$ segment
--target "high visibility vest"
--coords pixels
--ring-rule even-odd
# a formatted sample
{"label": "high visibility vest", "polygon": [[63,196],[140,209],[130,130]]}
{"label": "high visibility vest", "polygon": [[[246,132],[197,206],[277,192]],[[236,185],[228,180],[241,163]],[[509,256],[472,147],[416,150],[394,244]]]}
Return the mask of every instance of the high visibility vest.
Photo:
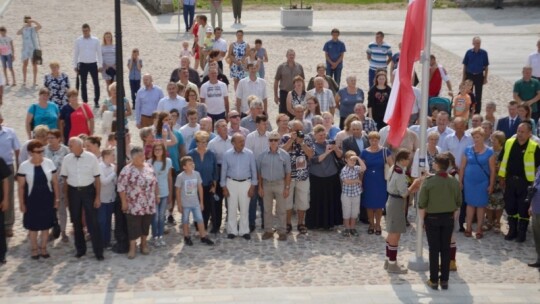
{"label": "high visibility vest", "polygon": [[[535,151],[538,145],[537,143],[529,139],[527,147],[525,151],[524,158],[524,166],[526,178],[528,182],[534,182],[535,176]],[[498,174],[501,177],[506,177],[506,170],[509,157],[512,147],[516,140],[516,138],[511,138],[506,141],[504,150],[505,149],[503,157]]]}

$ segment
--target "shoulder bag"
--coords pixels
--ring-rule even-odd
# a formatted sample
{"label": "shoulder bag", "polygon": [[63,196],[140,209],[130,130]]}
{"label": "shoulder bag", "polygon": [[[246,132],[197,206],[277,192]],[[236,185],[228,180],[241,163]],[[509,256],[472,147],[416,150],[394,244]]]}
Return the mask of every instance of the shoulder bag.
{"label": "shoulder bag", "polygon": [[90,125],[89,119],[85,108],[85,104],[83,103],[79,103],[79,107],[80,106],[86,121],[89,132],[89,135],[92,135],[93,131]]}

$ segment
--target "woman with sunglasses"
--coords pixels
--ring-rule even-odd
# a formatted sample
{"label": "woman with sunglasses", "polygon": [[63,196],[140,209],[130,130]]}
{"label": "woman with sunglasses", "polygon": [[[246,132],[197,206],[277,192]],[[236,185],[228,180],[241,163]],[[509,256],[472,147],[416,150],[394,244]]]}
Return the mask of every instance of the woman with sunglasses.
{"label": "woman with sunglasses", "polygon": [[[44,158],[44,154],[45,146],[39,140],[31,140],[27,147],[27,149],[31,156],[29,160],[24,161],[19,167],[18,174],[18,192],[20,209],[23,214],[23,225],[25,229],[29,230],[29,236],[31,248],[31,258],[36,260],[41,257],[45,259],[51,257],[47,251],[47,245],[49,233],[49,229],[52,228],[55,220],[55,209],[58,208],[59,200],[59,192],[57,171],[52,160]],[[38,232],[40,232],[40,247],[38,250]]]}

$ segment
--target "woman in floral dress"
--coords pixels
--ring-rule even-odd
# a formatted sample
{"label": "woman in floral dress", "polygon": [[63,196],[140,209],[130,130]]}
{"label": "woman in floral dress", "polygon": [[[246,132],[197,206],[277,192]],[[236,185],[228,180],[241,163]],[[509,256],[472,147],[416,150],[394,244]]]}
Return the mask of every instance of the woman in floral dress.
{"label": "woman in floral dress", "polygon": [[59,108],[60,108],[68,103],[67,92],[70,87],[69,79],[68,75],[60,71],[60,67],[58,62],[54,61],[49,64],[51,70],[51,74],[46,74],[44,78],[44,86],[49,89],[50,93],[50,100],[57,104]]}
{"label": "woman in floral dress", "polygon": [[128,237],[130,241],[128,256],[129,259],[134,259],[136,252],[136,242],[140,237],[140,250],[143,255],[149,254],[147,239],[150,227],[159,197],[159,189],[157,186],[157,178],[151,164],[145,162],[144,150],[140,147],[134,147],[130,153],[132,162],[124,167],[121,172],[118,179],[117,190],[119,193],[123,210],[126,214]]}
{"label": "woman in floral dress", "polygon": [[240,79],[244,78],[244,70],[242,64],[244,60],[249,51],[250,47],[248,43],[243,40],[244,33],[241,29],[236,32],[236,41],[230,45],[228,55],[229,53],[229,61],[231,65],[230,67],[231,71],[230,75],[234,82],[234,90],[236,91]]}

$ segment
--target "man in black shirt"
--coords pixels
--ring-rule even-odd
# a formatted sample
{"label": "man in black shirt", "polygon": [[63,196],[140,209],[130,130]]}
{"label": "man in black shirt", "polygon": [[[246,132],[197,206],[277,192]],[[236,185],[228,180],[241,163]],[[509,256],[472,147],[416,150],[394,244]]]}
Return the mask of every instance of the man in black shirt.
{"label": "man in black shirt", "polygon": [[507,240],[512,240],[516,239],[517,242],[524,242],[526,237],[526,233],[529,222],[529,216],[528,211],[530,202],[526,201],[527,194],[527,190],[534,180],[536,169],[540,164],[540,149],[537,143],[531,140],[532,130],[531,124],[527,122],[523,122],[518,126],[516,138],[509,138],[499,156],[499,160],[501,163],[499,171],[501,186],[505,190],[504,194],[505,210],[508,216],[509,231],[505,238]]}
{"label": "man in black shirt", "polygon": [[7,246],[5,229],[4,222],[4,212],[8,210],[10,202],[9,199],[9,183],[8,178],[12,173],[4,160],[0,157],[0,223],[3,223],[0,226],[0,265],[7,263],[5,258],[7,250]]}

